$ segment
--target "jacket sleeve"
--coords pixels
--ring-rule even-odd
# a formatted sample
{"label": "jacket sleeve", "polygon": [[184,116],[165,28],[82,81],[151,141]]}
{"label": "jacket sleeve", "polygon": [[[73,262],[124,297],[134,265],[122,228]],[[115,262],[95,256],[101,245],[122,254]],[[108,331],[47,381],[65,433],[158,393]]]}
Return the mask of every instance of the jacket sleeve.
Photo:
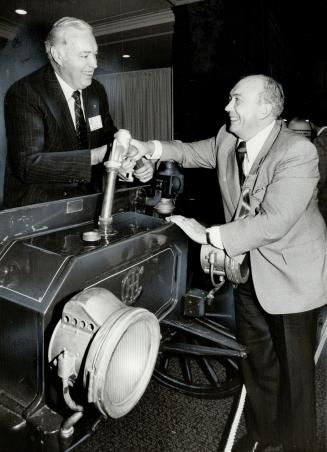
{"label": "jacket sleeve", "polygon": [[209,139],[203,140],[197,142],[185,143],[178,141],[162,142],[163,150],[161,160],[174,160],[186,168],[204,168],[211,169],[217,167],[217,151],[220,143],[226,133],[226,129],[223,125],[219,131],[217,136]]}
{"label": "jacket sleeve", "polygon": [[49,123],[45,118],[46,114],[44,103],[39,94],[34,91],[27,83],[20,83],[10,88],[5,98],[5,118],[8,148],[8,157],[13,172],[26,184],[43,183],[64,183],[89,182],[91,177],[91,162],[89,149],[77,150],[51,151],[46,145],[56,147],[55,142],[59,139],[54,135],[61,131],[53,125],[51,131]]}

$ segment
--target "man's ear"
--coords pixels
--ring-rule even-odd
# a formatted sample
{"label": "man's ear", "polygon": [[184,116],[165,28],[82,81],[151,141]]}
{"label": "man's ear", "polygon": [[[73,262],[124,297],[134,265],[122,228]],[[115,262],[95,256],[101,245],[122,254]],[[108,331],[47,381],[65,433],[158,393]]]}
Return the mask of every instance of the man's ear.
{"label": "man's ear", "polygon": [[52,46],[50,50],[51,55],[54,61],[60,66],[62,66],[63,62],[63,58],[62,57],[58,51],[56,47]]}
{"label": "man's ear", "polygon": [[260,119],[264,119],[270,115],[272,111],[272,105],[269,103],[262,103],[260,106],[259,111],[259,115]]}

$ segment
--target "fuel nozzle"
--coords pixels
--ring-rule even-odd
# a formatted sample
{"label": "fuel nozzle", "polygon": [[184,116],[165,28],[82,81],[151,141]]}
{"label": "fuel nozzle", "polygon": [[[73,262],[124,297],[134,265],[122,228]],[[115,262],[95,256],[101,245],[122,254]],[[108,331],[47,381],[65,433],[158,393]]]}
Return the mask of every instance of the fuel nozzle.
{"label": "fuel nozzle", "polygon": [[100,234],[103,236],[112,235],[114,232],[111,226],[112,220],[112,211],[114,194],[116,178],[118,173],[121,168],[123,160],[126,156],[129,148],[129,144],[131,139],[131,135],[129,131],[121,128],[115,135],[115,138],[109,158],[104,164],[107,174],[106,183],[103,200],[101,214],[98,221]]}

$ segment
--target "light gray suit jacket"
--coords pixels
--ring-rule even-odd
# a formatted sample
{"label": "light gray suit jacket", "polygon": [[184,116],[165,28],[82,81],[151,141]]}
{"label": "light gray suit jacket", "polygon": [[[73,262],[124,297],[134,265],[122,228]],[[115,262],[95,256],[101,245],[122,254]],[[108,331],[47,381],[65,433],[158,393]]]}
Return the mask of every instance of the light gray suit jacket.
{"label": "light gray suit jacket", "polygon": [[221,226],[221,235],[227,254],[233,257],[249,251],[254,285],[259,302],[266,311],[273,314],[280,314],[302,312],[327,304],[327,247],[326,226],[317,206],[317,185],[319,178],[317,150],[310,141],[286,128],[281,121],[277,121],[255,161],[243,187],[250,188],[250,212],[245,218],[233,220],[240,198],[240,189],[238,181],[238,172],[235,154],[236,138],[223,126],[216,137],[193,143],[163,142],[162,160],[174,159],[186,167],[217,168],[218,177],[223,201],[225,216],[227,223]]}

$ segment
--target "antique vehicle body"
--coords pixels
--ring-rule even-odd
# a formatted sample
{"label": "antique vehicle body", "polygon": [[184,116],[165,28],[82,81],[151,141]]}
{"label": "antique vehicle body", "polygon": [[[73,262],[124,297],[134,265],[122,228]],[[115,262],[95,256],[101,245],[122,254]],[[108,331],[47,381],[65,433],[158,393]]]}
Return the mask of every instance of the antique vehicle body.
{"label": "antique vehicle body", "polygon": [[[129,306],[144,308],[161,320],[173,309],[185,290],[187,241],[178,229],[160,219],[142,214],[145,196],[142,187],[116,193],[114,223],[115,233],[107,240],[99,240],[96,245],[83,241],[82,234],[97,227],[100,198],[96,195],[9,210],[1,212],[0,296],[1,326],[0,335],[0,408],[1,438],[9,437],[8,445],[14,443],[17,450],[31,449],[43,446],[44,450],[59,449],[58,432],[67,414],[67,409],[62,402],[56,388],[58,377],[48,365],[48,349],[52,334],[61,317],[64,305],[71,297],[84,289],[92,287],[110,288],[110,292]],[[92,425],[97,419],[92,409],[84,415]],[[65,448],[76,440],[73,435],[66,440]],[[83,420],[77,424],[83,431]],[[76,432],[81,437],[86,431]],[[26,446],[27,438],[32,444]]]}
{"label": "antique vehicle body", "polygon": [[[212,319],[207,325],[203,324],[205,295],[196,290],[187,295],[187,238],[180,229],[161,218],[146,214],[146,186],[116,190],[112,214],[111,234],[86,241],[88,234],[97,231],[102,196],[98,194],[7,210],[0,212],[0,322],[0,432],[1,450],[19,450],[48,451],[71,450],[92,432],[102,418],[122,416],[132,409],[144,392],[157,362],[155,377],[158,381],[182,392],[200,397],[223,397],[239,389],[239,382],[230,378],[230,373],[225,377],[227,386],[222,389],[206,356],[222,357],[235,373],[234,359],[246,353],[224,326],[217,329]],[[200,355],[205,355],[200,366],[209,381],[209,385],[195,384],[192,380],[190,365],[182,366],[182,381],[169,373],[169,361],[175,354],[180,362],[188,353],[199,363]],[[182,300],[187,308],[188,321],[181,322]],[[157,361],[161,333],[163,348]],[[184,337],[192,337],[188,345]],[[196,326],[193,319],[200,321]]]}

